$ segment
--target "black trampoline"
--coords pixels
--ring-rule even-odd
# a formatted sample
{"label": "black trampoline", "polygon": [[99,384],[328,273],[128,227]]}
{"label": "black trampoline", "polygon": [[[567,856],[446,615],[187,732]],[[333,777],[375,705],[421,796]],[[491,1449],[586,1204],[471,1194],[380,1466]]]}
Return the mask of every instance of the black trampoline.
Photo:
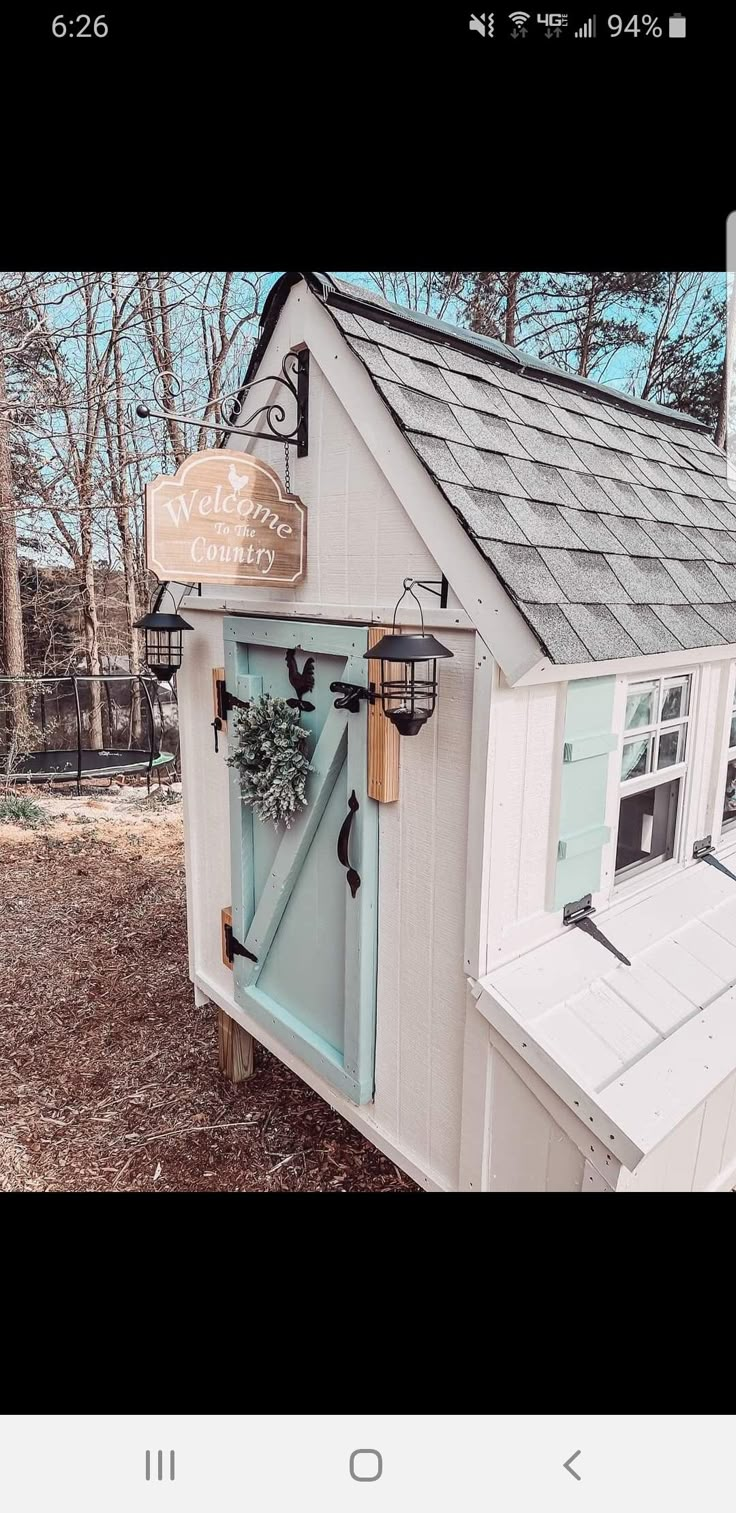
{"label": "black trampoline", "polygon": [[[81,750],[81,777],[107,777],[125,773],[145,772],[169,765],[177,760],[175,754],[164,751],[157,752],[151,763],[149,751],[134,748],[107,750]],[[13,780],[35,782],[45,782],[79,778],[78,752],[66,750],[53,751],[35,752],[17,759],[13,769]]]}
{"label": "black trampoline", "polygon": [[[73,674],[12,678],[0,674],[0,698],[9,683],[25,685],[28,732],[20,745],[14,738],[7,702],[3,700],[5,735],[0,752],[0,770],[10,782],[47,783],[70,780],[77,782],[78,792],[84,779],[143,773],[150,789],[151,774],[176,763],[179,752],[162,749],[166,723],[157,679],[150,676],[123,674]],[[104,745],[95,744],[94,733],[102,733]],[[145,746],[142,742],[144,721],[148,728]],[[159,714],[159,732],[156,727],[156,706]],[[50,745],[49,736],[57,738]]]}

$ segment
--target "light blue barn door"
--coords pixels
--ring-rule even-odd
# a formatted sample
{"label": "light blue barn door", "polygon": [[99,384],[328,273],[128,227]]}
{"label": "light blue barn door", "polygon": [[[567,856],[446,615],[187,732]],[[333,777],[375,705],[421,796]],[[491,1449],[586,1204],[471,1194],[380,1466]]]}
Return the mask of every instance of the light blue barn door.
{"label": "light blue barn door", "polygon": [[[373,1098],[376,981],[377,805],[367,794],[367,704],[361,700],[358,713],[335,709],[332,681],[367,684],[367,628],[231,616],[224,621],[226,685],[232,695],[247,702],[266,692],[287,699],[297,696],[289,676],[289,665],[299,673],[310,656],[314,659],[314,687],[304,695],[300,721],[309,732],[310,770],[307,781],[307,806],[288,828],[259,820],[241,799],[239,775],[230,769],[232,910],[234,938],[251,954],[234,956],[235,999],[253,1018],[357,1104]],[[229,714],[229,728],[234,728],[236,713]]]}

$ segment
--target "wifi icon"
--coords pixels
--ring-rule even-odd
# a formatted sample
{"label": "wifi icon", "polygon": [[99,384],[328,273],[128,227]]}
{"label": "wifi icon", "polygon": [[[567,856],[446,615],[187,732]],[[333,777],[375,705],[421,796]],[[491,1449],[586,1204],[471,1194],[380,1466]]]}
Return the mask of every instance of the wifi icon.
{"label": "wifi icon", "polygon": [[530,14],[519,10],[509,14],[509,18],[515,27],[522,28],[530,18]]}

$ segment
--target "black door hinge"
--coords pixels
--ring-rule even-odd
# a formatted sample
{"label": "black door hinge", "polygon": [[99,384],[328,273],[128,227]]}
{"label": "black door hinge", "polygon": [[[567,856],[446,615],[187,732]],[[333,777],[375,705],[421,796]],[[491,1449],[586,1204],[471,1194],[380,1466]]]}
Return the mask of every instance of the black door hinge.
{"label": "black door hinge", "polygon": [[580,928],[593,939],[603,946],[623,964],[631,967],[631,961],[612,944],[592,921],[590,917],[595,911],[592,905],[592,895],[588,894],[576,901],[571,902],[563,907],[563,925],[574,925]]}
{"label": "black door hinge", "polygon": [[217,679],[216,684],[216,706],[217,718],[222,722],[226,721],[228,713],[236,708],[248,709],[249,703],[240,699],[228,691],[224,679]]}
{"label": "black door hinge", "polygon": [[225,950],[228,962],[232,964],[235,956],[242,956],[254,962],[259,959],[235,938],[231,923],[226,923],[224,927]]}
{"label": "black door hinge", "polygon": [[712,842],[712,837],[709,835],[694,843],[693,856],[695,860],[703,861],[714,867],[736,882],[736,875],[715,857]]}

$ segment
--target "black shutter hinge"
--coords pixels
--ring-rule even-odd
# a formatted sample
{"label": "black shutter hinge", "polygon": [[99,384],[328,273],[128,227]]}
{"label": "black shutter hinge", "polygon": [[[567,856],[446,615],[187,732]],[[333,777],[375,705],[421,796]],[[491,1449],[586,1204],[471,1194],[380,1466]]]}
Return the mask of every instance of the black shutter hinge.
{"label": "black shutter hinge", "polygon": [[228,962],[232,965],[235,955],[242,956],[254,962],[259,959],[235,938],[231,923],[225,923],[224,930],[225,950]]}
{"label": "black shutter hinge", "polygon": [[563,925],[576,925],[609,951],[624,965],[631,966],[630,960],[612,944],[592,921],[590,917],[595,911],[592,905],[592,895],[588,894],[576,901],[571,902],[563,907]]}
{"label": "black shutter hinge", "polygon": [[736,875],[715,857],[711,834],[695,842],[693,849],[693,859],[703,861],[714,867],[736,882]]}
{"label": "black shutter hinge", "polygon": [[216,684],[216,704],[217,716],[220,721],[225,721],[229,712],[236,708],[248,709],[249,703],[240,699],[228,691],[224,679],[217,679]]}

